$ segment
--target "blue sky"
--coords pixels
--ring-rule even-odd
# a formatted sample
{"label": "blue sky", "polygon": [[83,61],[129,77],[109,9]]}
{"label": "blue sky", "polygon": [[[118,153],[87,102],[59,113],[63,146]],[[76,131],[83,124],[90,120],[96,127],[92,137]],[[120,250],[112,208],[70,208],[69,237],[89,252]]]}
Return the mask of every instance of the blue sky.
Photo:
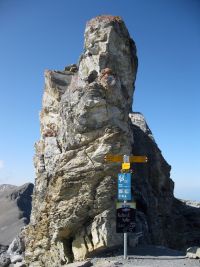
{"label": "blue sky", "polygon": [[0,141],[0,183],[22,184],[28,181],[34,181],[34,172],[32,160],[34,152],[34,142],[39,139],[39,116],[44,85],[44,69],[63,69],[67,65],[78,62],[79,57],[83,49],[83,35],[86,21],[97,15],[104,14],[109,14],[122,16],[137,47],[139,61],[139,65],[134,98],[133,110],[142,112],[146,118],[158,145],[167,161],[172,167],[171,177],[175,182],[175,195],[180,198],[200,200],[200,126],[199,122],[200,114],[199,102],[200,98],[200,0],[79,0],[75,1],[59,0],[0,0],[0,110],[1,122]]}

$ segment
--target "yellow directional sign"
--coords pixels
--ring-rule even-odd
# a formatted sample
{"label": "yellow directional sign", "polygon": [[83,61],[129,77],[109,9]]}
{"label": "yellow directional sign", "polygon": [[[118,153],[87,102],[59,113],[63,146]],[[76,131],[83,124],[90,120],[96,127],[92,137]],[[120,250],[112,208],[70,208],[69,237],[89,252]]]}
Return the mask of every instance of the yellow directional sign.
{"label": "yellow directional sign", "polygon": [[112,162],[123,162],[123,156],[121,155],[116,155],[108,154],[103,158],[107,161]]}
{"label": "yellow directional sign", "polygon": [[148,161],[148,158],[145,156],[130,156],[130,162],[132,162],[143,163]]}
{"label": "yellow directional sign", "polygon": [[130,163],[122,163],[122,169],[125,170],[129,170],[130,168]]}
{"label": "yellow directional sign", "polygon": [[[107,154],[104,158],[106,161],[111,162],[123,162],[123,156],[121,155],[117,155]],[[130,156],[129,159],[130,162],[132,163],[136,162],[137,163],[144,163],[148,161],[148,158],[145,156]]]}

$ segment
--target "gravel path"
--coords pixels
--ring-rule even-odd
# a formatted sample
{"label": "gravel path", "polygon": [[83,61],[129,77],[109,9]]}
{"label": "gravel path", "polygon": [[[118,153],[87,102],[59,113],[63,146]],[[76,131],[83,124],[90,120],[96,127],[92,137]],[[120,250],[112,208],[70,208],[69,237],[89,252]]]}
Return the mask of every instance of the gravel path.
{"label": "gravel path", "polygon": [[91,266],[100,267],[200,267],[200,259],[188,259],[183,251],[178,251],[163,247],[159,246],[142,246],[133,249],[129,252],[128,259],[124,260],[122,253],[115,253],[115,255],[108,254],[101,257],[90,259]]}
{"label": "gravel path", "polygon": [[188,258],[183,259],[177,258],[179,259],[171,258],[173,259],[168,258],[168,259],[153,258],[149,259],[147,258],[139,259],[135,259],[131,257],[125,261],[122,256],[120,258],[120,256],[114,259],[113,258],[95,259],[91,260],[92,265],[90,266],[101,267],[151,267],[200,267],[200,261],[198,260],[186,259]]}
{"label": "gravel path", "polygon": [[105,253],[100,254],[96,257],[88,259],[82,262],[77,262],[67,265],[67,267],[200,267],[200,259],[190,259],[186,257],[184,252],[171,249],[159,246],[141,246],[128,251],[129,253],[127,260],[124,260],[122,250],[118,250],[112,251]]}

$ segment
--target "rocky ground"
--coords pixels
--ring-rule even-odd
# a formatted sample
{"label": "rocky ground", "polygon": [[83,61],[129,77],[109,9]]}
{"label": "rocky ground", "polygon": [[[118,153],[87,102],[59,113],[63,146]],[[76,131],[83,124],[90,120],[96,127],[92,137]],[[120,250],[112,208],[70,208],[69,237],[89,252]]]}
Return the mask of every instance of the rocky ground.
{"label": "rocky ground", "polygon": [[189,259],[184,252],[170,249],[164,247],[158,246],[141,246],[136,248],[129,252],[128,258],[125,261],[124,259],[122,250],[116,251],[113,256],[111,252],[94,258],[88,259],[85,261],[73,263],[68,265],[68,267],[87,267],[91,266],[98,267],[132,267],[130,266],[139,267],[184,267],[184,266],[191,267],[200,267],[200,259]]}
{"label": "rocky ground", "polygon": [[105,259],[97,261],[96,264],[90,266],[103,267],[122,267],[120,266],[127,267],[132,267],[130,266],[139,267],[161,267],[159,266],[166,267],[182,267],[187,266],[196,267],[200,266],[200,265],[199,261],[195,260],[187,259],[176,259],[172,258],[164,259],[155,259],[157,258],[149,259],[139,259],[132,257],[130,257],[127,261],[123,260],[122,256],[118,258],[113,260],[114,259]]}

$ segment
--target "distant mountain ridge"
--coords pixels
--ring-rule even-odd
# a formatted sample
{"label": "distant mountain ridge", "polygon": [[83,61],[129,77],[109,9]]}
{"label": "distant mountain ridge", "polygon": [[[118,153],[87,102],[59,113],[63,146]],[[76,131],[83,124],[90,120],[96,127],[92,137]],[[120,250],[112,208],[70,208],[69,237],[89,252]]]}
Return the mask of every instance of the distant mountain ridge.
{"label": "distant mountain ridge", "polygon": [[31,205],[32,197],[31,197],[33,190],[34,185],[31,183],[27,183],[21,186],[17,186],[8,184],[4,184],[0,185],[0,245],[8,246],[20,231],[23,226],[29,223],[29,221],[31,210]]}
{"label": "distant mountain ridge", "polygon": [[0,192],[10,189],[16,188],[17,186],[9,184],[3,184],[1,185],[0,186]]}

